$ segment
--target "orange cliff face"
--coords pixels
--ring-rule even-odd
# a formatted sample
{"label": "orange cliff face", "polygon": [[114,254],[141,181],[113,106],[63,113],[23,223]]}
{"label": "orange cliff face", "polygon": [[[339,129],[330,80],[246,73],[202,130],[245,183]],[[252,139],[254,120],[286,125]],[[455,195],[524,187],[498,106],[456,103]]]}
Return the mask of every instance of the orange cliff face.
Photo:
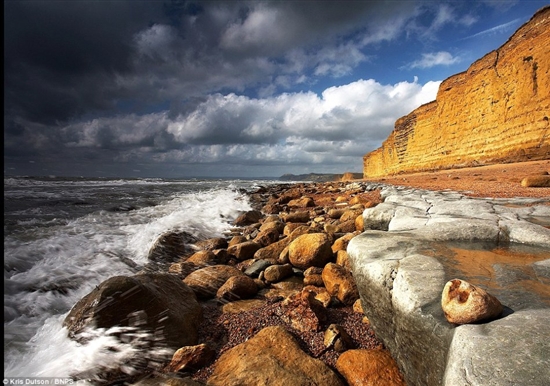
{"label": "orange cliff face", "polygon": [[363,173],[365,179],[404,173],[475,166],[488,164],[550,159],[550,6],[541,9],[528,22],[518,29],[506,43],[497,50],[491,52],[472,64],[467,71],[450,77],[441,83],[436,100],[421,106],[409,114],[397,120],[393,131],[379,149],[365,155]]}

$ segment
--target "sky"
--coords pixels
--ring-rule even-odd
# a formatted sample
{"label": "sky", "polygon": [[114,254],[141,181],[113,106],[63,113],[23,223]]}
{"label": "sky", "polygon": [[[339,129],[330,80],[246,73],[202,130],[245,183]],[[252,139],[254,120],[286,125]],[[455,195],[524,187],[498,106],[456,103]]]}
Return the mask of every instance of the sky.
{"label": "sky", "polygon": [[473,62],[502,45],[547,2],[526,0],[426,1],[281,0],[277,1],[93,0],[4,0],[4,175],[91,177],[160,177],[173,178],[212,177],[271,178],[289,174],[362,172],[362,156],[380,147],[394,127],[394,121],[435,98],[440,82],[468,68]]}

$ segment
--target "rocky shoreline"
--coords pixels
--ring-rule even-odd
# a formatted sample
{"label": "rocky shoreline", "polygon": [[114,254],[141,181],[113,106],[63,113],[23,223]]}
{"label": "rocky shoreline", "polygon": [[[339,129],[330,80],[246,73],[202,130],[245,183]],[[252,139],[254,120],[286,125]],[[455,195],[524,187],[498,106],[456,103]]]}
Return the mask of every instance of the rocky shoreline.
{"label": "rocky shoreline", "polygon": [[[165,384],[176,385],[282,384],[315,384],[353,385],[368,379],[395,385],[405,384],[399,368],[381,341],[377,339],[362,309],[356,284],[350,269],[346,248],[350,240],[363,231],[362,214],[365,208],[376,206],[381,200],[378,185],[350,181],[342,182],[282,184],[263,187],[248,195],[254,209],[236,219],[229,234],[217,239],[194,240],[185,234],[163,234],[149,252],[151,265],[134,276],[139,282],[126,283],[127,279],[113,278],[75,305],[64,322],[74,339],[92,322],[105,327],[126,326],[171,334],[165,342],[173,356],[149,360],[148,364],[126,364],[134,369],[125,374],[125,368],[113,369],[97,376],[94,382],[100,384]],[[143,310],[142,299],[146,296],[152,304],[157,292],[163,292],[164,287],[187,296],[182,312],[167,318],[155,317],[165,305]],[[184,335],[168,324],[179,318],[192,321]],[[129,296],[117,298],[118,294],[136,292],[143,291],[133,302]],[[270,338],[275,338],[276,346],[265,344]],[[141,314],[139,323],[129,315]],[[102,306],[106,298],[114,308]],[[179,282],[165,282],[166,276]],[[193,291],[195,299],[189,299],[189,290]]]}

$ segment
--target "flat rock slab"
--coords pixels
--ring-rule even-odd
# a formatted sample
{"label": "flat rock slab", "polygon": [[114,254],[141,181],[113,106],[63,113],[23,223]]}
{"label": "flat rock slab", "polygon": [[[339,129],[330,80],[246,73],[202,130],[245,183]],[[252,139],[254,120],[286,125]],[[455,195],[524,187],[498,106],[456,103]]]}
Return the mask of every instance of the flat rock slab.
{"label": "flat rock slab", "polygon": [[[471,198],[455,192],[438,192],[382,185],[383,203],[363,211],[365,232],[350,241],[347,250],[364,309],[377,335],[386,345],[401,368],[408,385],[547,385],[550,378],[550,224],[550,199],[488,199]],[[498,298],[505,308],[501,318],[485,323],[456,326],[445,319],[441,306],[441,296],[445,283],[454,278],[460,278],[480,286]]]}

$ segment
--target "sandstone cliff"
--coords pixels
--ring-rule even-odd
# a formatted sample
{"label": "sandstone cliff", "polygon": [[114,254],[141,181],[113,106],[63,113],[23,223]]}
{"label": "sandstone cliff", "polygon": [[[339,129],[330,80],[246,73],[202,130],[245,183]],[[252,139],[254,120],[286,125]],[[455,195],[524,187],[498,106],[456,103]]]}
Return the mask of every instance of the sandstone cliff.
{"label": "sandstone cliff", "polygon": [[489,53],[471,65],[466,72],[457,74],[442,82],[435,101],[421,106],[409,114],[397,120],[393,131],[380,148],[364,156],[364,179],[401,173],[465,167],[478,165],[546,159],[550,159],[550,5],[538,11],[528,22],[521,27],[498,49]]}

